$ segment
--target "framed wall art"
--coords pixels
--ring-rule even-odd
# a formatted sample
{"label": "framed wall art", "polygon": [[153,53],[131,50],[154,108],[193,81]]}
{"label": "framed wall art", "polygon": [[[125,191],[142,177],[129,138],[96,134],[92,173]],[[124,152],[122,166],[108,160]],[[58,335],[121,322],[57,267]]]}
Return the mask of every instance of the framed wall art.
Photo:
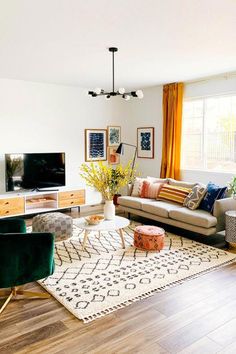
{"label": "framed wall art", "polygon": [[121,140],[121,127],[119,126],[109,126],[107,127],[108,137],[108,146],[118,146],[120,144]]}
{"label": "framed wall art", "polygon": [[120,155],[116,153],[116,149],[117,151],[118,146],[114,147],[109,147],[107,148],[108,152],[108,163],[114,165],[119,164],[120,162]]}
{"label": "framed wall art", "polygon": [[153,159],[154,157],[154,127],[139,127],[141,128],[137,128],[137,157],[140,158],[148,158]]}
{"label": "framed wall art", "polygon": [[86,162],[97,161],[103,161],[107,160],[107,130],[105,129],[85,129],[85,160]]}

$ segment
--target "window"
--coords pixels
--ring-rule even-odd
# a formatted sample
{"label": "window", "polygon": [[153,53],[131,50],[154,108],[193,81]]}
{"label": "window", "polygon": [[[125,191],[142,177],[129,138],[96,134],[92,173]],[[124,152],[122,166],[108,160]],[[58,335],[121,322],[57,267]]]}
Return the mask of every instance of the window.
{"label": "window", "polygon": [[182,144],[182,154],[181,169],[187,169],[207,170],[225,172],[236,172],[236,94],[233,95],[208,97],[188,100],[184,100],[183,111]]}

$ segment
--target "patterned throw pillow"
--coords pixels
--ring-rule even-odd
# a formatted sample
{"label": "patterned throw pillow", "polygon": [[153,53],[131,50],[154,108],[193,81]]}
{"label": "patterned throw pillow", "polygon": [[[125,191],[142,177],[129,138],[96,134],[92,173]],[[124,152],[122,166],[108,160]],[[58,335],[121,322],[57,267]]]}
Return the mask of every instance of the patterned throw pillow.
{"label": "patterned throw pillow", "polygon": [[135,197],[139,197],[141,193],[141,190],[143,182],[147,179],[144,178],[136,177],[133,185],[131,196]]}
{"label": "patterned throw pillow", "polygon": [[140,198],[147,198],[156,199],[158,194],[160,190],[163,185],[163,183],[153,183],[146,181],[145,180],[142,184],[141,192],[140,196],[142,197]]}
{"label": "patterned throw pillow", "polygon": [[192,210],[193,210],[197,209],[205,195],[207,188],[204,186],[197,185],[193,187],[192,190],[187,197],[186,197],[183,205]]}
{"label": "patterned throw pillow", "polygon": [[188,188],[173,186],[172,186],[168,184],[164,184],[158,194],[157,198],[162,200],[167,200],[181,204],[183,204],[185,199],[191,191],[193,189]]}
{"label": "patterned throw pillow", "polygon": [[227,187],[220,187],[211,182],[209,182],[207,186],[207,191],[203,199],[200,204],[199,208],[201,209],[212,213],[213,212],[214,204],[216,200],[224,198],[226,193]]}

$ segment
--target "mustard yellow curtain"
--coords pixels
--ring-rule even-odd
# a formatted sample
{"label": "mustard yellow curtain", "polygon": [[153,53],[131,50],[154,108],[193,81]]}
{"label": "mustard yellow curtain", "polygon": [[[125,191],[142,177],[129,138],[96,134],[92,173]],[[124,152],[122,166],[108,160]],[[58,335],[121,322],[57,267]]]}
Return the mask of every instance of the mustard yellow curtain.
{"label": "mustard yellow curtain", "polygon": [[180,179],[180,168],[181,146],[182,117],[183,91],[183,83],[172,83],[164,85],[163,90],[163,138],[162,153],[161,174],[161,178],[168,178]]}

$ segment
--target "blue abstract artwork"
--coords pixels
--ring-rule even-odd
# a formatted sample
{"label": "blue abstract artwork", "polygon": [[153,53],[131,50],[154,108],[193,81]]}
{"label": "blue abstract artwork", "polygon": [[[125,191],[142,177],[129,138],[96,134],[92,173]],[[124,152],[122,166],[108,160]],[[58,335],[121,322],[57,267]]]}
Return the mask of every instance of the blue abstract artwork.
{"label": "blue abstract artwork", "polygon": [[104,142],[105,137],[103,132],[90,132],[89,137],[89,158],[94,159],[104,159],[105,153],[105,140]]}
{"label": "blue abstract artwork", "polygon": [[141,132],[141,140],[140,144],[141,146],[141,150],[150,151],[151,149],[151,133],[149,132]]}
{"label": "blue abstract artwork", "polygon": [[108,127],[108,140],[109,144],[107,145],[111,146],[115,146],[120,144],[120,136],[121,128],[119,127],[115,127],[116,126],[112,127]]}

